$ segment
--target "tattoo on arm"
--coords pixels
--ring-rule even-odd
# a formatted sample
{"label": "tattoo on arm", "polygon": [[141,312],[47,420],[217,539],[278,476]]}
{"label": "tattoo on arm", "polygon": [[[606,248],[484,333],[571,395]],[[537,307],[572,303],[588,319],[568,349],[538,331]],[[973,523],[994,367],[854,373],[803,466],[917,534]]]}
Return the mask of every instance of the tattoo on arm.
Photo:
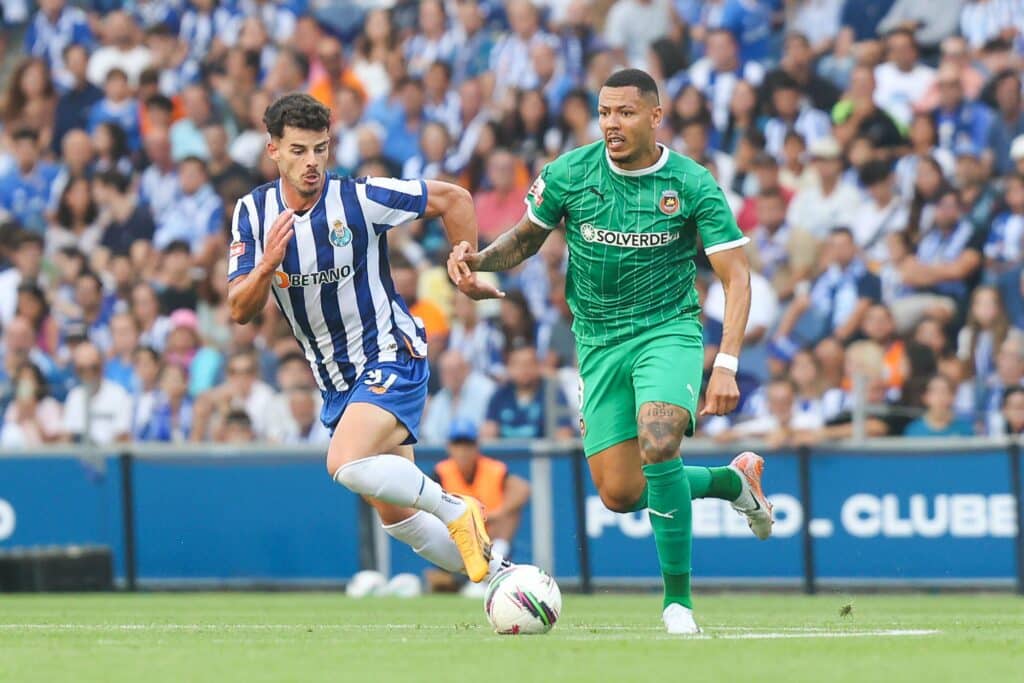
{"label": "tattoo on arm", "polygon": [[537,252],[550,233],[550,231],[533,223],[525,215],[522,220],[513,228],[500,235],[492,244],[478,254],[471,265],[473,270],[491,272],[502,271],[510,269],[521,263]]}
{"label": "tattoo on arm", "polygon": [[689,421],[689,412],[678,406],[663,402],[649,402],[642,406],[638,420],[638,438],[642,459],[645,464],[665,461],[677,456],[682,439]]}

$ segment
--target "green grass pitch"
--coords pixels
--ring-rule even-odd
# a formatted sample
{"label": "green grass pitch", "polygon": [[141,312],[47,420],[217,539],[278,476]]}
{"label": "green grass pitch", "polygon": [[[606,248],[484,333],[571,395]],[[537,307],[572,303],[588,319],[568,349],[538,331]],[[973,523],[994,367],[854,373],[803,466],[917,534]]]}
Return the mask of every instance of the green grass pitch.
{"label": "green grass pitch", "polygon": [[247,593],[0,596],[0,681],[177,683],[186,681],[407,682],[429,681],[643,683],[715,681],[763,683],[830,682],[1024,682],[1024,600],[1010,595],[884,596],[698,595],[697,616],[706,633],[698,639],[671,638],[659,630],[660,600],[655,595],[565,595],[563,615],[557,627],[547,636],[499,637],[488,630],[480,601],[454,597],[351,600],[338,593]]}

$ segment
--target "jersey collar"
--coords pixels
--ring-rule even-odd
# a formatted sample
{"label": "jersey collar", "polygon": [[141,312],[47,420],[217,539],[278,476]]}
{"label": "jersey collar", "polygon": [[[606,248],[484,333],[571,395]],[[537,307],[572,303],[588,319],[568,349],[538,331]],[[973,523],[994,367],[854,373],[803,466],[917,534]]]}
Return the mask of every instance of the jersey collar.
{"label": "jersey collar", "polygon": [[669,158],[669,151],[666,146],[658,144],[662,152],[658,160],[652,165],[642,169],[630,170],[623,169],[618,166],[612,161],[606,147],[605,152],[606,161],[613,172],[620,175],[634,177],[647,175],[658,171],[666,164]]}

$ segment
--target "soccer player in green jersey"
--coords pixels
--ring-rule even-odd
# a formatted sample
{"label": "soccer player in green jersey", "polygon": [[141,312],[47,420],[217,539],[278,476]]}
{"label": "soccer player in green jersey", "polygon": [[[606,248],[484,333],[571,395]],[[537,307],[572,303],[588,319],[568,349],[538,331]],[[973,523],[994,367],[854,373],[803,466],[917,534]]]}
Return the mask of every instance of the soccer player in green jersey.
{"label": "soccer player in green jersey", "polygon": [[741,453],[728,468],[684,467],[679,454],[682,437],[694,433],[703,365],[703,340],[694,264],[698,237],[727,294],[723,337],[706,392],[702,414],[726,415],[738,405],[739,393],[735,376],[750,304],[749,265],[742,247],[748,240],[738,229],[723,194],[710,173],[699,164],[656,143],[655,132],[663,118],[655,81],[644,71],[629,69],[612,74],[599,93],[599,121],[604,140],[568,152],[546,166],[529,191],[523,220],[479,253],[467,243],[456,244],[449,258],[448,269],[459,288],[473,296],[475,272],[508,270],[535,253],[551,231],[564,222],[570,256],[566,286],[579,358],[583,444],[593,479],[605,506],[620,513],[648,508],[664,582],[663,620],[669,633],[696,634],[690,590],[691,552],[691,498],[714,497],[731,501],[760,539],[771,534],[772,510],[759,485],[764,462],[756,453]]}

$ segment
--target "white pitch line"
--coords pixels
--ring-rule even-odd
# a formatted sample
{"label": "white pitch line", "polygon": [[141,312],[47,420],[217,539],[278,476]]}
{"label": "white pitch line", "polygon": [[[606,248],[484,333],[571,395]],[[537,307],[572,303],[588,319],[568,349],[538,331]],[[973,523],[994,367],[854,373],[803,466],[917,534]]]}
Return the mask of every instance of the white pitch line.
{"label": "white pitch line", "polygon": [[[0,630],[67,631],[95,632],[142,631],[165,632],[206,631],[222,632],[227,631],[345,631],[368,632],[404,631],[447,632],[463,630],[486,630],[481,626],[473,626],[467,629],[446,625],[426,625],[404,624],[382,625],[340,624],[106,624],[59,624],[30,623],[26,624],[0,624]],[[930,629],[831,630],[818,627],[779,627],[774,630],[762,630],[739,626],[709,627],[703,634],[688,638],[699,640],[750,640],[881,637],[916,637],[938,635],[942,631]],[[580,626],[568,625],[559,629],[560,639],[579,640],[620,640],[627,632],[646,631],[661,631],[656,627]],[[680,638],[663,634],[644,635],[645,639],[676,640]]]}

